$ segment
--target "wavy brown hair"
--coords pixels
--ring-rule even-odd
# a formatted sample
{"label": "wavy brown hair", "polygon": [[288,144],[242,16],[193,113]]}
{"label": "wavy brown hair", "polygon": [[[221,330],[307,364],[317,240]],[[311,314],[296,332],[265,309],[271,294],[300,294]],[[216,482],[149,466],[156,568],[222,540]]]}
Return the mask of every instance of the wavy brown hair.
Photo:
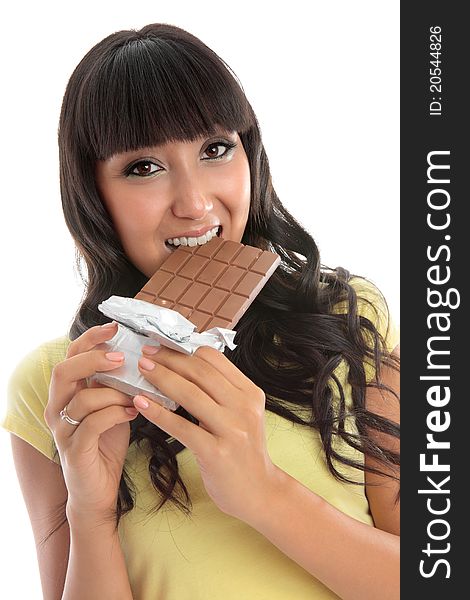
{"label": "wavy brown hair", "polygon": [[[141,29],[115,32],[93,47],[79,63],[68,82],[61,111],[59,133],[61,199],[66,223],[76,245],[77,266],[86,287],[68,336],[74,340],[90,327],[107,321],[96,306],[113,294],[134,297],[148,279],[128,260],[97,190],[94,173],[97,160],[104,160],[117,153],[174,141],[189,141],[215,133],[215,126],[238,132],[249,162],[251,177],[250,211],[242,242],[279,253],[281,264],[237,325],[236,349],[224,354],[266,394],[266,409],[293,422],[310,426],[320,434],[328,467],[333,477],[356,484],[338,470],[338,464],[394,477],[400,456],[377,443],[377,432],[399,437],[398,425],[365,409],[365,390],[370,385],[394,392],[379,382],[383,364],[398,369],[399,360],[387,352],[383,339],[372,321],[358,314],[358,298],[347,269],[323,267],[314,239],[282,205],[274,189],[257,119],[235,74],[220,57],[190,33],[168,24],[152,24]],[[189,514],[193,505],[179,472],[176,456],[183,446],[141,415],[131,422],[130,444],[147,441],[150,449],[149,474],[159,498],[155,511],[170,501]],[[116,510],[116,526],[122,515],[133,508],[135,495],[131,480],[123,470]],[[363,460],[337,453],[337,438],[375,460],[384,468],[367,467]],[[342,384],[334,372],[343,359],[347,364],[353,407],[348,409]],[[367,383],[364,366],[365,359],[375,366],[376,382]],[[347,311],[339,315],[332,310],[339,302],[346,302]],[[358,433],[351,433],[345,422],[353,418]],[[177,412],[197,424],[197,420],[180,407]],[[83,275],[83,260],[88,273]]]}

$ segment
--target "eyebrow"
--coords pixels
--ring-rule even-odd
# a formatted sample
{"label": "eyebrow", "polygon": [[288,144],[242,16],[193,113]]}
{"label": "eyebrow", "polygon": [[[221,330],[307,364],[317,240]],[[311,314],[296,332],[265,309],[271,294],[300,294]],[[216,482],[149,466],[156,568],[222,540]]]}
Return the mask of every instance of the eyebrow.
{"label": "eyebrow", "polygon": [[[136,149],[122,152],[117,152],[109,157],[106,161],[111,161],[117,159],[124,158],[133,154],[138,153],[149,151],[153,151],[156,149],[160,149],[167,145],[172,143],[171,141],[167,142],[153,146],[148,146],[137,148]],[[198,139],[205,140],[211,137],[216,137],[219,135],[224,135],[233,137],[238,134],[236,130],[217,129],[213,136],[208,136],[204,135],[197,139],[193,141],[187,141],[187,143],[195,143]],[[183,143],[186,141],[182,141]]]}

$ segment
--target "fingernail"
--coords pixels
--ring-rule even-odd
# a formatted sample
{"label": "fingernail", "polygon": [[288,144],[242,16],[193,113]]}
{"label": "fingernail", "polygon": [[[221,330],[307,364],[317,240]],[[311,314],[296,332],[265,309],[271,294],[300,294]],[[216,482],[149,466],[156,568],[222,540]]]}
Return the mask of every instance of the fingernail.
{"label": "fingernail", "polygon": [[149,371],[154,369],[155,367],[155,363],[150,360],[146,358],[143,357],[139,359],[139,364],[142,369],[147,370]]}
{"label": "fingernail", "polygon": [[116,322],[114,321],[110,323],[107,323],[101,326],[101,328],[106,329],[110,329],[116,325]]}
{"label": "fingernail", "polygon": [[142,347],[142,352],[146,354],[153,355],[157,353],[161,348],[161,346],[155,346],[145,345],[143,346]]}
{"label": "fingernail", "polygon": [[137,396],[134,397],[134,405],[141,409],[145,409],[149,407],[149,402],[142,396],[137,395]]}
{"label": "fingernail", "polygon": [[133,407],[126,407],[125,410],[129,415],[133,416],[137,416],[138,412],[138,410]]}
{"label": "fingernail", "polygon": [[105,355],[108,360],[115,362],[119,362],[123,360],[124,360],[124,353],[122,352],[109,352],[105,354]]}

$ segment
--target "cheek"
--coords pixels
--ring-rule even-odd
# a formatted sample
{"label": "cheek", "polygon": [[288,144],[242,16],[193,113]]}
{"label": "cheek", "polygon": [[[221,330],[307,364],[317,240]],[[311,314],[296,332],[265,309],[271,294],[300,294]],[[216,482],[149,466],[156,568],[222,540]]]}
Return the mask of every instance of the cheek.
{"label": "cheek", "polygon": [[223,183],[226,196],[230,203],[231,210],[243,216],[248,214],[250,203],[251,186],[249,165],[247,159],[233,164],[230,174],[223,179]]}
{"label": "cheek", "polygon": [[126,194],[122,192],[118,195],[113,196],[113,200],[109,207],[112,218],[116,228],[122,238],[126,238],[138,236],[145,236],[146,232],[153,232],[163,216],[163,212],[160,204],[146,194],[138,194],[135,192]]}

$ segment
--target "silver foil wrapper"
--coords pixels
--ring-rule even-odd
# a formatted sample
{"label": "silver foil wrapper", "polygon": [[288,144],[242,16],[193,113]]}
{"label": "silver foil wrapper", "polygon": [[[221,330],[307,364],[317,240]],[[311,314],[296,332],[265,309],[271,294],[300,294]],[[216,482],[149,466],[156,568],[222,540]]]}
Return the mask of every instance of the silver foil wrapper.
{"label": "silver foil wrapper", "polygon": [[131,396],[141,394],[173,411],[177,409],[179,404],[162,393],[141,375],[138,368],[138,361],[142,354],[141,349],[143,345],[165,346],[188,355],[192,354],[201,346],[209,346],[223,352],[226,346],[233,350],[236,346],[233,342],[236,331],[222,328],[213,328],[201,333],[194,332],[196,326],[176,311],[131,298],[112,296],[97,307],[101,312],[118,323],[118,330],[113,338],[98,347],[107,351],[122,351],[126,357],[122,366],[111,371],[97,373],[88,379],[89,382],[95,381]]}

